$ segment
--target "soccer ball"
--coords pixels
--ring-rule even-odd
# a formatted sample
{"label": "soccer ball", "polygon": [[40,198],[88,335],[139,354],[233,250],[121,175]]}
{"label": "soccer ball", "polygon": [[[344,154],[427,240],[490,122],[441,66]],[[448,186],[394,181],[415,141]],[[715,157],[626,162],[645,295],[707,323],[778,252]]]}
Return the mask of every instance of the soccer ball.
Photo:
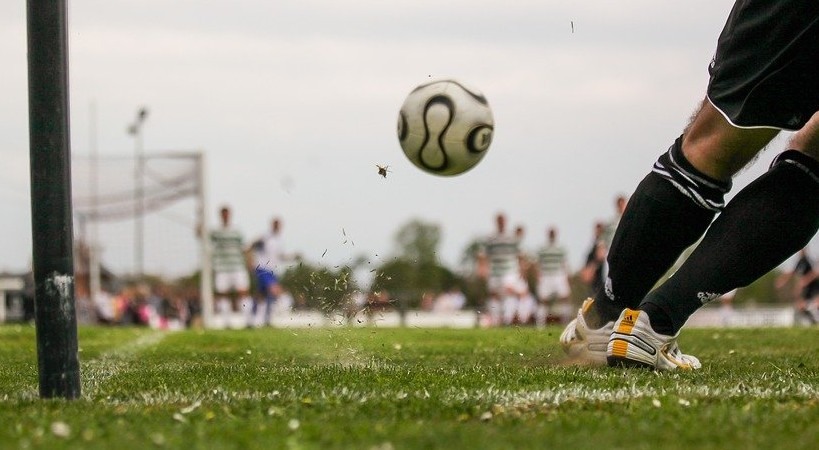
{"label": "soccer ball", "polygon": [[432,81],[422,84],[410,92],[399,112],[397,128],[397,132],[400,144],[407,158],[415,165],[425,171],[436,175],[451,176],[463,173],[475,166],[485,155],[492,141],[494,122],[491,109],[486,99],[481,92],[454,80],[448,79]]}

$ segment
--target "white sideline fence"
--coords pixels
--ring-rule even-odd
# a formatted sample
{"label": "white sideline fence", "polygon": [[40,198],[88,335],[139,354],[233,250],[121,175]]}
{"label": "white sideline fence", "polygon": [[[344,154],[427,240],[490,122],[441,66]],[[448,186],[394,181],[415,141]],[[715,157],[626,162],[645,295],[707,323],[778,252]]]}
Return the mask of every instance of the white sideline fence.
{"label": "white sideline fence", "polygon": [[[320,311],[312,310],[298,310],[274,313],[271,318],[271,326],[278,328],[309,328],[342,327],[350,326],[359,327],[369,326],[390,328],[402,326],[420,328],[476,328],[479,314],[472,310],[464,310],[447,313],[436,313],[427,311],[413,310],[407,311],[404,316],[403,325],[401,315],[398,311],[375,312],[369,315],[362,311],[349,319],[340,314],[326,315]],[[235,313],[228,316],[217,315],[213,317],[212,327],[217,329],[246,327],[249,321],[246,314]]]}
{"label": "white sideline fence", "polygon": [[789,307],[756,307],[736,308],[714,307],[705,307],[698,310],[689,320],[686,326],[703,328],[710,327],[785,327],[798,325],[795,308]]}
{"label": "white sideline fence", "polygon": [[[480,314],[473,310],[463,310],[445,313],[416,310],[410,310],[405,313],[403,323],[399,311],[390,311],[378,312],[368,315],[362,312],[348,320],[340,314],[328,316],[316,310],[278,311],[272,315],[272,326],[280,328],[313,328],[349,326],[360,327],[368,326],[389,328],[402,326],[420,328],[476,328],[480,322]],[[704,307],[696,312],[689,320],[686,326],[693,328],[731,327],[735,328],[750,327],[788,327],[801,324],[796,319],[795,310],[791,307],[757,307],[728,309],[720,307]],[[248,320],[246,315],[235,313],[228,316],[215,316],[213,324],[213,328],[242,328],[247,326]]]}

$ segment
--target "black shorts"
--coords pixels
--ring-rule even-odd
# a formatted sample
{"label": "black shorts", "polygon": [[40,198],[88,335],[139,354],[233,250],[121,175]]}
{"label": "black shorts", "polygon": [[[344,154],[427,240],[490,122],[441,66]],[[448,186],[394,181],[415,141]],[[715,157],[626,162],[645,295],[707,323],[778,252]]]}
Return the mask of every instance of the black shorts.
{"label": "black shorts", "polygon": [[819,0],[737,0],[720,35],[716,52],[709,69],[708,98],[715,107],[720,110],[733,125],[740,127],[769,127],[790,130],[800,129],[815,112],[819,111]]}

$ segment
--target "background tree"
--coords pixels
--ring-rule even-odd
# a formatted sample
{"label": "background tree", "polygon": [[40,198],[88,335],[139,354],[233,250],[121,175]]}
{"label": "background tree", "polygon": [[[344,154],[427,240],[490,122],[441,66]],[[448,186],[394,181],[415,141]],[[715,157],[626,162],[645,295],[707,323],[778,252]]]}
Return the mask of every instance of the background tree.
{"label": "background tree", "polygon": [[438,224],[430,223],[426,223],[418,219],[414,219],[399,228],[395,235],[395,241],[397,248],[397,253],[400,258],[420,264],[425,263],[433,263],[437,262],[437,253],[440,242],[441,234],[441,230]]}
{"label": "background tree", "polygon": [[387,291],[399,308],[416,308],[420,306],[421,300],[425,293],[436,294],[456,284],[460,281],[450,269],[440,264],[437,255],[441,234],[440,225],[413,219],[401,227],[395,234],[396,256],[378,267],[371,289],[374,292]]}
{"label": "background tree", "polygon": [[756,280],[748,286],[739,289],[733,303],[736,305],[766,303],[788,302],[792,301],[791,291],[787,289],[777,290],[776,285],[776,281],[782,272],[777,269],[775,269]]}
{"label": "background tree", "polygon": [[474,308],[478,308],[483,307],[485,302],[489,295],[488,288],[485,279],[478,277],[478,256],[483,246],[483,240],[479,238],[475,238],[466,245],[461,253],[460,262],[459,261],[460,286],[467,300],[467,305]]}
{"label": "background tree", "polygon": [[322,266],[315,266],[305,262],[302,262],[290,268],[284,273],[281,280],[283,287],[289,291],[295,300],[297,306],[317,309],[327,314],[343,310],[351,300],[358,287],[352,275],[353,269],[348,266],[342,266],[336,269],[332,269]]}

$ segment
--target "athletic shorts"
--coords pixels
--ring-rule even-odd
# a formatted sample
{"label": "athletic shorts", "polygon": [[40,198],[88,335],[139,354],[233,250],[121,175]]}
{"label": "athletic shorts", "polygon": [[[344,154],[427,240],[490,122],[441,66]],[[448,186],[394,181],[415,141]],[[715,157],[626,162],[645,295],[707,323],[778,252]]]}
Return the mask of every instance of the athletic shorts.
{"label": "athletic shorts", "polygon": [[708,99],[736,127],[766,127],[790,130],[799,130],[819,108],[819,0],[737,0],[720,35],[715,55],[709,69]]}
{"label": "athletic shorts", "polygon": [[558,298],[564,298],[569,296],[571,292],[569,283],[565,274],[561,273],[555,274],[544,274],[539,277],[537,290],[538,298],[542,301],[554,296]]}
{"label": "athletic shorts", "polygon": [[249,278],[246,270],[235,270],[237,271],[217,272],[214,275],[214,287],[216,292],[222,294],[227,294],[233,292],[246,292],[249,288]]}
{"label": "athletic shorts", "polygon": [[259,293],[266,295],[269,293],[269,288],[274,285],[278,283],[278,279],[274,272],[270,270],[257,267],[255,271],[257,282],[257,286]]}
{"label": "athletic shorts", "polygon": [[497,275],[489,277],[487,285],[488,290],[492,294],[500,295],[504,295],[504,291],[513,288],[515,284],[514,282],[516,273],[512,273],[501,276],[497,276]]}

